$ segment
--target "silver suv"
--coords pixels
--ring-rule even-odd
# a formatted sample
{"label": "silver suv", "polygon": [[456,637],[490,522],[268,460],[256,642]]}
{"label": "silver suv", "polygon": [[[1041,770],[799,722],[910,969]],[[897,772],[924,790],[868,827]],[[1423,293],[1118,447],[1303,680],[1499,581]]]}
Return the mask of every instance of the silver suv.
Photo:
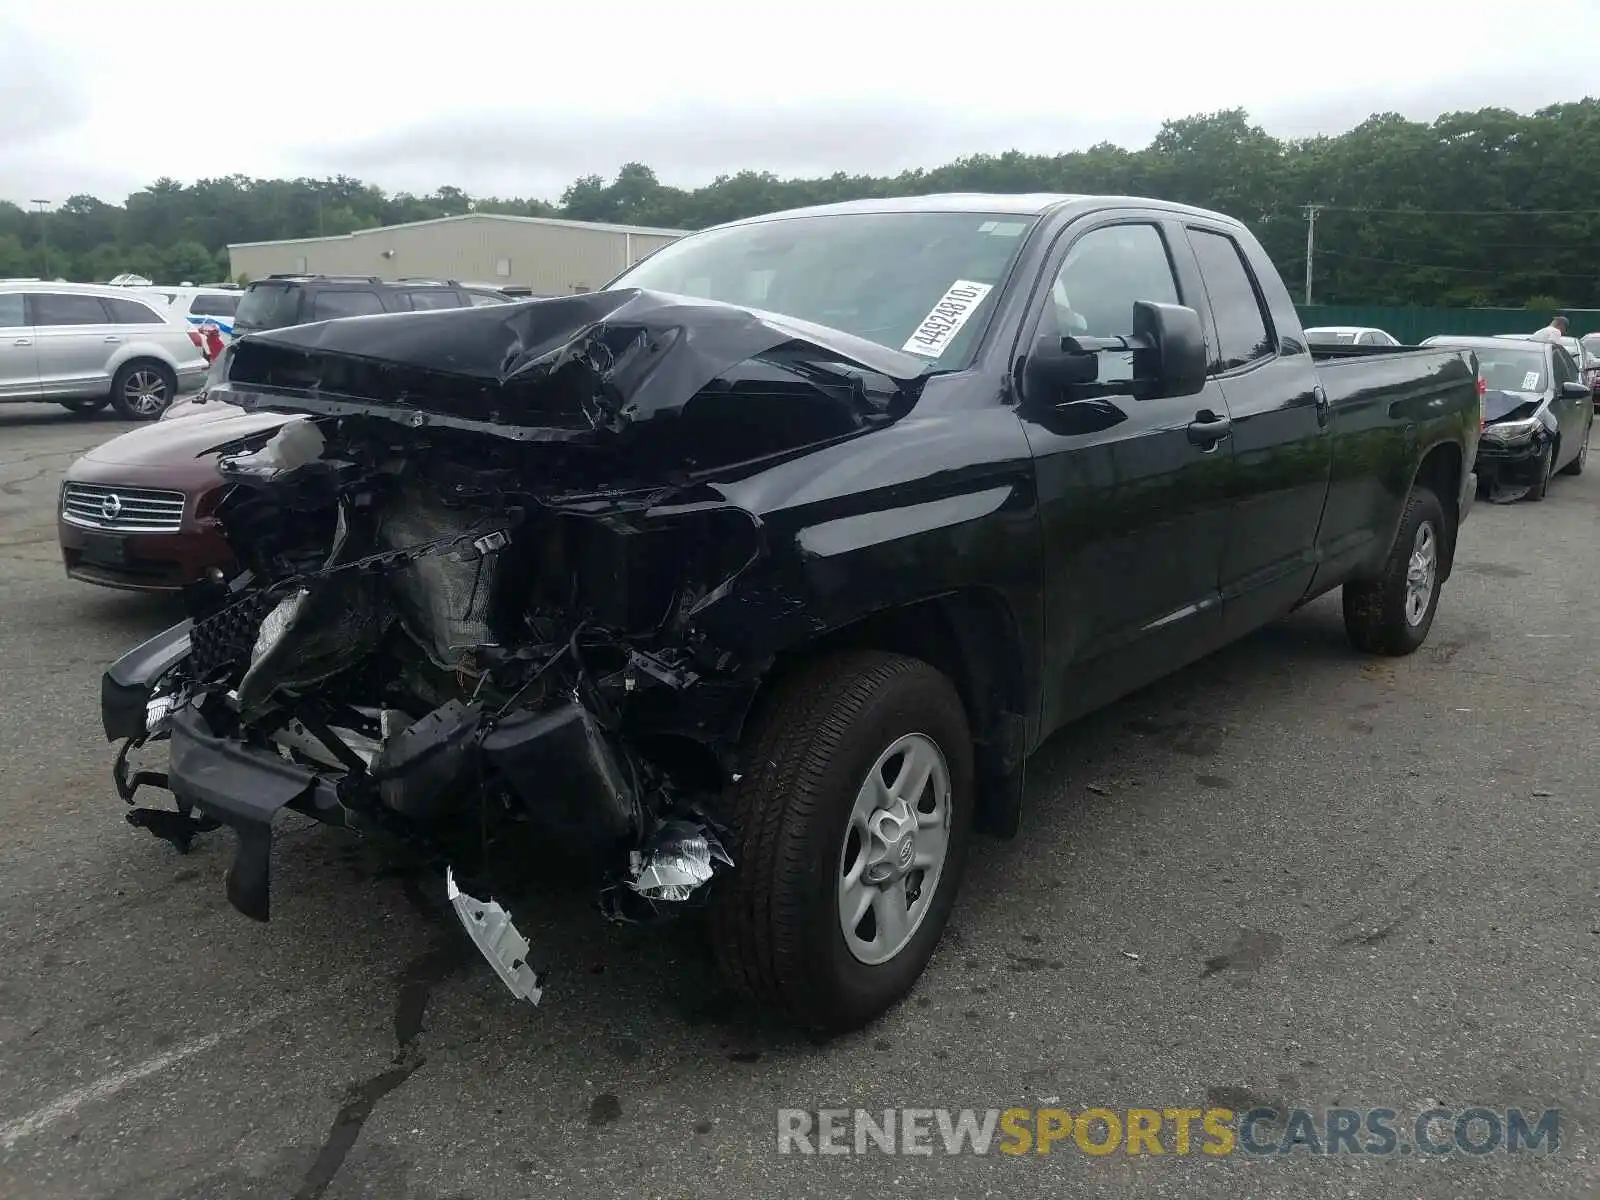
{"label": "silver suv", "polygon": [[123,418],[148,421],[159,416],[179,393],[200,386],[208,369],[199,332],[182,319],[122,287],[27,281],[0,281],[0,403],[55,402],[76,413],[93,413],[110,404]]}

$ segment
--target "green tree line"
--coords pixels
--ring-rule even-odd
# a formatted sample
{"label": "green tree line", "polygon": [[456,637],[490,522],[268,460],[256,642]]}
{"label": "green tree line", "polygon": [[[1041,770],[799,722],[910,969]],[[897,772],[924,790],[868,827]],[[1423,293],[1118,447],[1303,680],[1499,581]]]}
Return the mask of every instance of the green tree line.
{"label": "green tree line", "polygon": [[649,166],[630,162],[610,182],[596,174],[577,179],[554,204],[540,199],[474,198],[450,186],[428,195],[392,194],[353,178],[269,180],[232,176],[185,185],[163,177],[117,206],[80,194],[48,213],[0,202],[0,277],[28,275],[99,281],[128,270],[167,283],[225,278],[228,243],[324,235],[476,211],[693,229],[728,220],[808,204],[945,191],[1110,193],[1152,196],[1219,209],[1251,225],[1301,300],[1305,281],[1306,205],[1318,205],[1313,286],[1318,303],[1447,306],[1600,307],[1600,100],[1588,98],[1526,114],[1495,108],[1446,115],[1428,124],[1379,113],[1343,135],[1284,140],[1270,135],[1239,109],[1168,120],[1148,146],[1134,151],[1107,143],[1059,155],[985,154],[887,177],[838,173],[824,178],[786,179],[755,170],[726,175],[693,190],[664,185]]}

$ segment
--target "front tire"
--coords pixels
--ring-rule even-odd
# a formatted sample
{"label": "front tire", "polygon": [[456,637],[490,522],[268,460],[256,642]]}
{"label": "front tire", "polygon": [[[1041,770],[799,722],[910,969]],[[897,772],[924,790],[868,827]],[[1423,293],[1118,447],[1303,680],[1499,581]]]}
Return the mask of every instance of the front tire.
{"label": "front tire", "polygon": [[1347,582],[1342,589],[1343,616],[1348,637],[1358,650],[1395,657],[1411,654],[1425,642],[1437,609],[1440,589],[1439,570],[1446,529],[1443,507],[1432,491],[1417,484],[1409,496],[1395,540],[1381,575],[1377,579]]}
{"label": "front tire", "polygon": [[832,1034],[861,1027],[908,993],[931,957],[953,906],[968,847],[973,813],[973,747],[964,707],[949,680],[925,662],[896,655],[863,650],[812,663],[778,685],[751,724],[742,755],[744,773],[727,796],[736,836],[733,871],[713,898],[710,924],[719,965],[730,982],[748,997],[778,1009],[798,1025]]}
{"label": "front tire", "polygon": [[1529,489],[1525,496],[1526,502],[1539,502],[1547,497],[1553,473],[1553,466],[1558,448],[1553,442],[1545,451],[1539,461],[1536,483]]}
{"label": "front tire", "polygon": [[125,364],[115,374],[109,396],[110,402],[119,415],[128,420],[147,421],[157,419],[177,396],[177,380],[172,371],[162,363],[146,360],[139,360]]}

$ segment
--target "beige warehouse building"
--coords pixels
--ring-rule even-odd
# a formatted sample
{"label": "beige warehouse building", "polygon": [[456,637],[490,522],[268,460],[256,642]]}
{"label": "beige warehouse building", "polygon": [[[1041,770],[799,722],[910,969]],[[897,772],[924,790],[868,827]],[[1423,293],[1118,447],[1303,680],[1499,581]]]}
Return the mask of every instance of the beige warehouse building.
{"label": "beige warehouse building", "polygon": [[310,273],[376,276],[383,279],[432,278],[530,288],[535,295],[564,295],[601,288],[625,268],[684,235],[685,231],[506,215],[474,213],[354,232],[344,235],[228,245],[232,277],[258,279],[274,274]]}

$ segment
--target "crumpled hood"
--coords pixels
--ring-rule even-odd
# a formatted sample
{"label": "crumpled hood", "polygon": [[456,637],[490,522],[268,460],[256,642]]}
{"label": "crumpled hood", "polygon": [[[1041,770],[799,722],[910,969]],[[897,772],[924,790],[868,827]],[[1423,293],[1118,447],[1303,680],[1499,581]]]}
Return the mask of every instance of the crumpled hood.
{"label": "crumpled hood", "polygon": [[585,432],[622,426],[677,411],[720,374],[748,359],[847,362],[887,377],[909,393],[919,387],[926,365],[921,359],[834,329],[763,311],[636,289],[621,289],[507,305],[346,318],[248,335],[235,341],[225,389],[240,402],[315,411],[339,411],[295,401],[361,400],[392,411],[435,414],[473,422]]}
{"label": "crumpled hood", "polygon": [[1487,423],[1497,422],[1515,413],[1520,420],[1533,416],[1543,399],[1542,393],[1496,390],[1487,390],[1484,396],[1484,418]]}
{"label": "crumpled hood", "polygon": [[216,404],[217,415],[212,417],[199,414],[170,421],[154,422],[126,432],[92,449],[82,456],[86,461],[143,466],[200,457],[238,439],[275,429],[291,418],[279,413],[242,413],[236,408]]}

